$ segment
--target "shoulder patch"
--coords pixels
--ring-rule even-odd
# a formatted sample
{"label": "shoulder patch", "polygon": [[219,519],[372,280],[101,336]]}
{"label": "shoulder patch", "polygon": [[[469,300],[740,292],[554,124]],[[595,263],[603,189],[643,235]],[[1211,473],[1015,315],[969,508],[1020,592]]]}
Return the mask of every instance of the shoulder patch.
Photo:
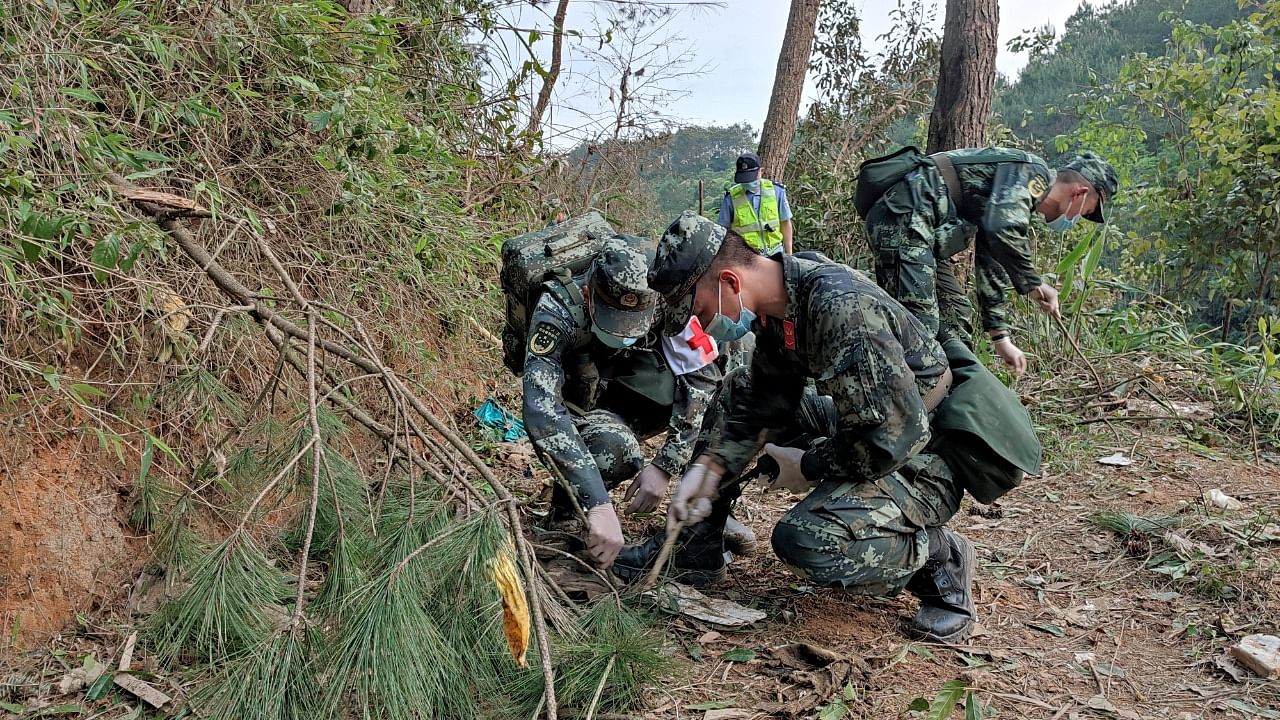
{"label": "shoulder patch", "polygon": [[561,329],[548,322],[540,322],[530,335],[528,346],[530,353],[536,356],[546,356],[558,345],[564,334]]}
{"label": "shoulder patch", "polygon": [[1035,174],[1031,179],[1028,185],[1028,188],[1033,198],[1039,198],[1043,195],[1047,188],[1047,184],[1045,178],[1039,174]]}

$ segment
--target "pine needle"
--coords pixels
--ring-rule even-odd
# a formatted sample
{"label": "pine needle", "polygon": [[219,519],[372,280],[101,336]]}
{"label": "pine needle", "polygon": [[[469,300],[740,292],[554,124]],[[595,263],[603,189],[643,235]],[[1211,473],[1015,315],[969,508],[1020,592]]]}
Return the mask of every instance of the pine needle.
{"label": "pine needle", "polygon": [[308,607],[309,611],[333,617],[340,620],[342,618],[344,602],[368,582],[361,559],[366,551],[361,542],[346,532],[339,532],[330,555],[328,571],[319,592]]}
{"label": "pine needle", "polygon": [[466,713],[454,713],[454,709],[467,706],[472,702],[469,690],[471,673],[468,661],[458,656],[443,636],[433,618],[426,612],[412,583],[394,581],[389,572],[367,585],[352,598],[344,613],[345,621],[326,663],[326,672],[321,681],[327,683],[318,717],[338,717],[344,707],[343,698],[349,696],[357,716],[393,720],[415,720],[426,717],[466,717]]}
{"label": "pine needle", "polygon": [[188,653],[209,662],[217,662],[260,643],[272,626],[266,609],[289,597],[284,576],[271,565],[248,533],[239,529],[193,565],[187,588],[176,598],[162,607],[147,623],[161,662],[173,662]]}
{"label": "pine needle", "polygon": [[314,658],[318,656],[322,635],[313,629],[294,631],[285,629],[276,631],[264,642],[225,665],[210,683],[202,688],[192,700],[199,717],[211,720],[311,720],[317,716],[318,687],[314,675]]}
{"label": "pine needle", "polygon": [[1126,511],[1107,511],[1093,514],[1089,520],[1098,526],[1121,535],[1127,535],[1135,533],[1154,534],[1162,533],[1166,529],[1179,526],[1181,522],[1178,518],[1171,516],[1166,516],[1148,519]]}
{"label": "pine needle", "polygon": [[[585,708],[594,701],[598,711],[620,711],[633,707],[671,661],[660,654],[661,638],[647,623],[644,616],[609,599],[598,602],[579,619],[583,640],[567,640],[559,637],[555,643],[556,673],[556,694],[561,707]],[[518,712],[527,717],[532,713],[542,695],[543,679],[539,673],[526,673],[513,676],[507,686],[509,695],[520,707]]]}

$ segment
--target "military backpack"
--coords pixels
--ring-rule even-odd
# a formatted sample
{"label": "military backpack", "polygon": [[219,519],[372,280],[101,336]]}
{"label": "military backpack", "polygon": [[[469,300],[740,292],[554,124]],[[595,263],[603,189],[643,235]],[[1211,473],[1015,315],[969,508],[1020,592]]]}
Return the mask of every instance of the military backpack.
{"label": "military backpack", "polygon": [[549,282],[572,296],[582,293],[572,279],[587,270],[600,250],[604,240],[614,234],[614,230],[597,211],[589,212],[554,225],[506,240],[501,247],[502,264],[500,281],[506,300],[506,316],[502,332],[503,360],[507,368],[518,376],[523,372],[529,319],[541,293],[547,290]]}
{"label": "military backpack", "polygon": [[953,157],[944,151],[927,156],[914,146],[906,146],[889,155],[870,159],[862,163],[859,167],[854,197],[854,203],[859,216],[865,220],[872,206],[893,186],[919,167],[936,167],[944,182],[953,207],[957,207],[961,199],[961,189],[955,166],[1007,162],[1027,162],[1029,157],[1025,152],[992,148],[980,152]]}

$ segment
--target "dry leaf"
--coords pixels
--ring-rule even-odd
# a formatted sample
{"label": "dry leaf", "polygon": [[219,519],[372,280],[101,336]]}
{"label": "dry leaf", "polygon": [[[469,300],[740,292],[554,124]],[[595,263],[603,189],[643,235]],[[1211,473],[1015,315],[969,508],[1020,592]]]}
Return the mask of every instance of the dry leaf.
{"label": "dry leaf", "polygon": [[152,289],[152,297],[155,307],[161,314],[166,327],[175,334],[183,332],[189,325],[193,315],[184,300],[165,283],[160,283]]}
{"label": "dry leaf", "polygon": [[531,620],[525,592],[514,562],[514,551],[509,545],[494,559],[491,569],[492,576],[501,596],[503,612],[503,630],[510,651],[518,667],[528,668],[527,651],[529,645]]}

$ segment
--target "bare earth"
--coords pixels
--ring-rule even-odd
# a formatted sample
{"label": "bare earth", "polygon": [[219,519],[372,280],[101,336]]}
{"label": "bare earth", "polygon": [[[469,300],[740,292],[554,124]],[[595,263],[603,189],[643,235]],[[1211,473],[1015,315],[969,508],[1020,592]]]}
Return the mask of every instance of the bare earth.
{"label": "bare earth", "polygon": [[[1280,510],[1280,469],[1204,457],[1185,451],[1173,437],[1129,438],[1112,448],[1118,436],[1099,432],[1101,444],[1086,447],[1076,470],[1034,478],[991,509],[972,507],[970,499],[950,525],[976,542],[981,567],[977,583],[979,631],[961,647],[912,643],[898,630],[915,612],[911,597],[877,600],[801,585],[767,548],[771,522],[790,500],[751,494],[744,498],[745,520],[763,541],[756,556],[733,563],[728,581],[707,593],[767,611],[768,619],[747,632],[717,628],[681,617],[670,623],[675,655],[688,660],[693,679],[659,690],[641,718],[699,718],[714,707],[710,717],[768,717],[760,709],[783,700],[798,708],[815,704],[806,677],[770,659],[770,649],[798,641],[822,647],[852,661],[846,714],[831,717],[923,717],[907,710],[918,697],[931,701],[947,681],[962,679],[982,705],[998,710],[1000,717],[1053,718],[1094,717],[1149,718],[1280,717],[1280,680],[1265,681],[1234,666],[1239,682],[1215,664],[1234,640],[1251,633],[1276,634],[1280,617],[1280,543],[1254,540],[1247,552],[1216,531],[1220,522],[1258,528],[1277,521]],[[1177,533],[1205,546],[1190,554],[1204,560],[1191,566],[1202,581],[1177,580],[1143,566],[1146,560],[1166,549],[1163,539],[1126,538],[1092,524],[1088,517],[1103,510],[1124,510],[1148,518],[1178,511],[1193,521]],[[1245,509],[1228,513],[1204,507],[1202,493],[1215,487],[1243,501]],[[1093,461],[1117,451],[1133,455],[1133,464],[1123,467],[1104,466]],[[742,647],[756,654],[749,662],[726,662],[721,656]],[[1232,566],[1247,555],[1261,567],[1233,573]],[[818,716],[815,708],[795,716]]]}

